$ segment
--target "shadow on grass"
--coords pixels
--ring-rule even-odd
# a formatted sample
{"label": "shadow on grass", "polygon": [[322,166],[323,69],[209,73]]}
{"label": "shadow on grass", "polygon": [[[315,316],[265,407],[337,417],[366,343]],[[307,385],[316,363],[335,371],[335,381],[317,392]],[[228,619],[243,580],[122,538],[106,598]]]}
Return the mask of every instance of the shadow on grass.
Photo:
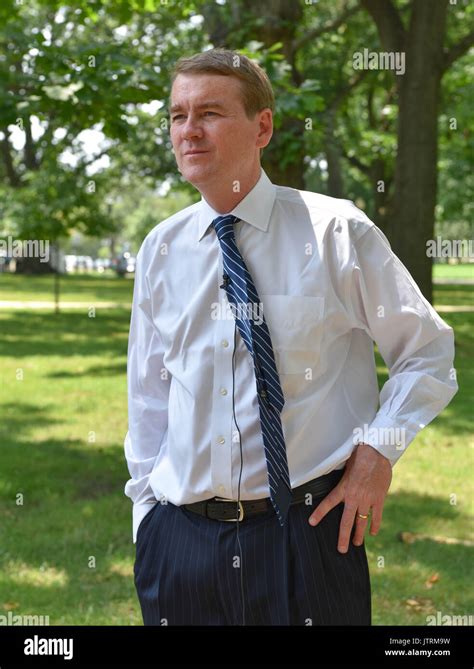
{"label": "shadow on grass", "polygon": [[[62,419],[58,420],[54,419],[51,414],[47,415],[44,406],[40,406],[31,402],[25,402],[20,403],[14,402],[2,402],[2,421],[0,421],[0,438],[2,443],[2,447],[0,451],[0,458],[5,457],[8,447],[23,443],[23,449],[26,442],[21,441],[36,429],[62,423]],[[0,469],[0,476],[3,470]]]}
{"label": "shadow on grass", "polygon": [[[9,411],[9,429],[2,431],[2,448],[0,456],[0,499],[10,503],[15,503],[14,494],[21,492],[28,497],[28,503],[37,506],[47,505],[49,496],[56,500],[95,499],[102,493],[109,493],[123,488],[125,481],[128,477],[122,444],[117,445],[116,449],[74,439],[49,439],[39,442],[28,441],[27,435],[34,429],[57,423],[53,418],[47,417],[44,408],[38,409],[29,404],[14,407],[20,411],[13,417]],[[28,410],[27,418],[19,415],[24,408]]]}
{"label": "shadow on grass", "polygon": [[[124,483],[128,477],[124,464],[122,445],[106,449],[80,443],[76,440],[48,440],[38,445],[11,440],[1,454],[0,501],[0,559],[1,567],[0,606],[5,602],[16,602],[15,614],[33,612],[50,616],[53,625],[74,611],[80,621],[93,609],[101,613],[113,602],[135,601],[132,567],[134,548],[131,542],[131,503],[123,494]],[[466,584],[472,580],[472,549],[461,545],[440,544],[428,539],[411,544],[402,543],[397,536],[402,531],[430,534],[430,526],[441,521],[444,528],[435,533],[455,538],[458,521],[467,522],[467,514],[461,508],[450,506],[444,497],[399,491],[387,497],[381,533],[366,540],[371,576],[376,576],[378,556],[384,557],[383,583],[373,581],[373,592],[378,597],[387,598],[403,609],[405,599],[422,596],[429,599],[430,612],[438,610],[463,614],[472,611]],[[428,592],[424,585],[426,574],[440,574],[440,582]],[[409,613],[397,612],[392,619],[392,624],[407,624]],[[20,491],[25,495],[24,506],[16,507],[15,494]],[[417,624],[424,624],[425,613],[418,613]],[[95,567],[90,568],[91,557]]]}
{"label": "shadow on grass", "polygon": [[[436,309],[436,305],[472,306],[474,303],[474,287],[471,285],[447,284],[435,284],[433,287],[434,304]],[[443,319],[446,320],[444,314],[442,314]]]}
{"label": "shadow on grass", "polygon": [[[434,537],[465,539],[457,535],[457,528],[462,524],[468,528],[471,518],[467,502],[464,510],[459,506],[451,506],[447,499],[432,495],[421,495],[414,492],[399,491],[395,493],[389,493],[385,503],[381,530],[377,536],[365,538],[374,594],[378,599],[381,613],[384,606],[390,603],[390,610],[383,616],[393,624],[426,624],[426,614],[441,611],[457,614],[471,614],[474,607],[472,591],[467,584],[472,582],[474,575],[473,564],[474,548],[460,544],[439,543]],[[407,544],[401,541],[399,536],[402,531],[429,536]],[[425,609],[418,612],[403,610],[410,598],[419,599]],[[432,574],[437,574],[437,579],[430,588],[425,583]],[[378,563],[383,557],[383,569]]]}
{"label": "shadow on grass", "polygon": [[108,310],[96,312],[96,317],[89,318],[86,311],[82,313],[76,310],[57,315],[38,312],[21,311],[14,313],[0,314],[2,337],[0,341],[0,356],[17,358],[27,356],[52,356],[65,357],[79,355],[93,355],[102,353],[123,355],[126,351],[130,322],[130,312],[124,309]]}
{"label": "shadow on grass", "polygon": [[[17,414],[9,416],[9,429],[3,433],[0,459],[0,611],[11,610],[15,615],[29,613],[49,615],[52,625],[65,618],[71,623],[70,612],[77,612],[78,620],[84,620],[93,609],[102,617],[115,600],[120,606],[126,601],[134,602],[135,596],[131,563],[134,552],[131,536],[131,502],[123,493],[124,486],[129,477],[121,443],[107,448],[73,439],[49,439],[39,442],[28,442],[28,436],[36,427],[55,423],[52,413],[30,404],[13,407]],[[130,615],[137,615],[137,607],[130,606]],[[17,504],[18,493],[23,495],[23,504]]]}
{"label": "shadow on grass", "polygon": [[[56,425],[57,397],[45,406],[29,401],[4,404],[0,432],[0,606],[6,602],[17,603],[14,613],[29,611],[50,615],[52,625],[60,618],[74,615],[83,620],[89,610],[105,611],[115,602],[119,605],[128,597],[134,598],[133,577],[129,572],[135,549],[131,541],[131,503],[122,490],[128,478],[122,443],[106,448],[76,439],[47,439],[40,442],[28,440],[41,428]],[[469,515],[463,508],[450,506],[445,497],[398,491],[387,498],[381,532],[367,539],[371,573],[376,573],[376,558],[383,555],[386,565],[382,587],[388,591],[388,605],[422,591],[442,610],[449,599],[456,612],[469,612],[467,583],[472,581],[466,575],[471,571],[472,549],[461,545],[440,544],[428,539],[407,545],[398,540],[401,531],[431,534],[429,528],[443,524],[435,533],[456,537],[456,526],[467,526]],[[69,363],[45,367],[44,379],[114,375],[125,372],[125,365],[110,364],[110,358],[126,355],[130,312],[126,310],[107,310],[92,318],[76,311],[53,316],[38,312],[0,313],[3,339],[0,343],[0,355],[17,358],[49,356],[102,355],[105,362],[71,374]],[[438,427],[452,437],[471,433],[470,351],[473,315],[450,313],[444,319],[459,332],[456,361],[460,390],[452,402],[436,420]],[[423,591],[425,572],[440,572],[440,582],[429,591]],[[25,574],[15,575],[16,565],[25,565]],[[24,497],[24,504],[17,507],[16,496],[20,492]],[[387,378],[387,373],[378,375],[380,386]],[[96,560],[96,568],[88,567],[91,556]],[[53,576],[48,584],[48,569],[52,570]],[[47,383],[43,395],[47,397]]]}
{"label": "shadow on grass", "polygon": [[83,370],[74,372],[66,371],[58,371],[47,375],[47,378],[56,379],[76,378],[92,376],[95,377],[103,377],[126,374],[127,365],[126,361],[122,363],[113,365],[108,365],[104,364],[91,366]]}

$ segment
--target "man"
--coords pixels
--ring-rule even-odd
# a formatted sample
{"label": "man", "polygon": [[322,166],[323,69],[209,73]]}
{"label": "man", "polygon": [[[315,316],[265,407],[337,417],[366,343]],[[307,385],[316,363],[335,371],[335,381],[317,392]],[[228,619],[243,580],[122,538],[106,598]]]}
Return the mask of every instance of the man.
{"label": "man", "polygon": [[[136,543],[135,582],[145,624],[290,625],[371,624],[371,592],[364,537],[370,519],[370,534],[378,534],[393,466],[417,433],[446,406],[456,391],[453,332],[428,303],[380,230],[351,202],[272,184],[260,164],[260,154],[272,137],[273,92],[267,76],[257,64],[231,51],[214,49],[177,62],[170,97],[171,139],[179,171],[201,194],[201,200],[158,224],[145,238],[137,258],[128,355],[129,428],[124,443],[130,476],[124,491],[133,501],[133,539]],[[372,341],[376,341],[391,374],[379,398]]]}

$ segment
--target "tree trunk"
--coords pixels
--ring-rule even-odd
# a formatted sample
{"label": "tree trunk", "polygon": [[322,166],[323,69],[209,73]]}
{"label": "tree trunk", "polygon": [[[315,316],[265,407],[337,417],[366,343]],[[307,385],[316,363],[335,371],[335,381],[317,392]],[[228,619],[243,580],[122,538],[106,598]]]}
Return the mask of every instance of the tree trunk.
{"label": "tree trunk", "polygon": [[[295,38],[297,27],[302,17],[302,7],[299,1],[277,0],[241,0],[230,4],[230,10],[225,14],[223,7],[213,4],[205,5],[203,11],[205,28],[208,32],[210,41],[216,46],[239,50],[243,41],[256,40],[269,47],[278,42],[283,42],[282,50],[291,67],[292,83],[297,87],[301,85],[301,75],[296,66],[294,53],[291,46]],[[274,134],[269,145],[265,148],[262,158],[262,165],[273,183],[302,189],[304,187],[305,157],[304,142],[304,122],[286,115],[282,120],[282,125]],[[291,163],[282,164],[281,157],[287,156],[289,143],[293,147]],[[242,16],[254,18],[255,20],[242,22]],[[244,30],[244,25],[250,28]]]}
{"label": "tree trunk", "polygon": [[374,191],[374,210],[373,219],[377,226],[381,228],[388,237],[387,226],[387,222],[389,195],[391,184],[391,180],[387,173],[387,166],[385,160],[381,158],[377,158],[371,163],[369,168],[370,178]]}
{"label": "tree trunk", "polygon": [[398,130],[398,149],[395,170],[394,196],[391,216],[388,225],[388,235],[395,253],[401,257],[426,298],[432,302],[432,260],[426,254],[426,241],[433,238],[437,187],[438,102],[442,72],[443,43],[445,30],[446,4],[445,0],[426,3],[422,0],[415,0],[406,45],[406,71],[400,83]]}
{"label": "tree trunk", "polygon": [[[282,120],[281,128],[275,132],[269,145],[265,149],[262,158],[262,165],[271,181],[276,184],[304,190],[305,186],[304,174],[305,170],[304,157],[305,153],[303,139],[303,122],[299,120],[288,117]],[[285,155],[285,146],[291,141],[295,154],[290,162],[282,164],[279,159]],[[280,133],[284,133],[284,139],[280,139]]]}
{"label": "tree trunk", "polygon": [[[401,51],[405,53],[406,61],[405,74],[393,76],[398,83],[399,109],[397,134],[398,144],[395,168],[393,197],[386,223],[386,232],[393,249],[407,267],[427,299],[432,302],[432,262],[426,253],[426,242],[433,238],[437,189],[437,130],[439,91],[446,60],[443,48],[448,0],[412,0],[409,27],[405,30],[398,11],[390,0],[361,0],[362,4],[371,15],[377,26],[381,43],[386,51]],[[458,46],[461,54],[465,49],[468,39]]]}
{"label": "tree trunk", "polygon": [[50,274],[54,272],[55,270],[50,261],[44,263],[39,257],[32,257],[26,256],[16,258],[15,273],[18,274],[35,275]]}
{"label": "tree trunk", "polygon": [[341,153],[335,135],[335,110],[330,108],[326,114],[324,136],[324,150],[326,158],[328,175],[327,195],[338,198],[344,198],[345,196],[342,172],[341,157]]}

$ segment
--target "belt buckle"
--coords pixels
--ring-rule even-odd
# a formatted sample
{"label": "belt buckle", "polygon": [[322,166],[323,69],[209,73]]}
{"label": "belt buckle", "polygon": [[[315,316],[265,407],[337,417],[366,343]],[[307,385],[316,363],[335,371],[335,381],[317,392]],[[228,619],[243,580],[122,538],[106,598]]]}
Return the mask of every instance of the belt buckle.
{"label": "belt buckle", "polygon": [[225,522],[233,522],[242,521],[244,517],[244,509],[241,501],[233,500],[233,499],[218,497],[213,498],[217,501],[223,501],[238,502],[239,510],[239,517],[234,519],[221,519]]}

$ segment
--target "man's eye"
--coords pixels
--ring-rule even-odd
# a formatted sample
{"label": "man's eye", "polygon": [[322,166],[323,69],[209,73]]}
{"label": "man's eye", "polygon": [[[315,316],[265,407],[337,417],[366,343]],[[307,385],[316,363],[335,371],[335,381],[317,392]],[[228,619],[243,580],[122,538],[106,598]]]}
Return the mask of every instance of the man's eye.
{"label": "man's eye", "polygon": [[183,116],[181,113],[180,115],[176,115],[172,117],[172,121],[174,121],[178,120],[178,119],[183,117]]}
{"label": "man's eye", "polygon": [[214,112],[210,111],[206,111],[206,112],[203,113],[205,114],[207,114],[218,115]]}

